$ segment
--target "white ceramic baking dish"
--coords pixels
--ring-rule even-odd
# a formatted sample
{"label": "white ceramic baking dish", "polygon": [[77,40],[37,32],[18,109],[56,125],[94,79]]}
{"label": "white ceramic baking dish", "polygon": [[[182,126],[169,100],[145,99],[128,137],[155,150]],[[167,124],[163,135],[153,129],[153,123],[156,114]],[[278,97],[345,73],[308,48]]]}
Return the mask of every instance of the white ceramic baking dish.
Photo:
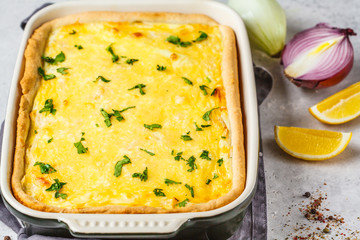
{"label": "white ceramic baking dish", "polygon": [[[176,232],[184,223],[194,219],[200,220],[222,215],[240,205],[244,206],[243,212],[250,201],[255,191],[258,165],[258,147],[259,139],[258,126],[257,103],[252,60],[246,31],[243,23],[238,14],[224,4],[209,0],[174,0],[170,1],[162,0],[133,0],[131,1],[104,1],[100,2],[88,1],[69,2],[57,3],[39,11],[27,23],[21,43],[14,71],[7,107],[1,157],[1,190],[4,198],[11,208],[24,215],[39,220],[56,220],[66,226],[72,233],[97,235],[106,234],[165,234]],[[15,143],[16,122],[20,92],[19,83],[23,73],[23,55],[26,44],[33,31],[43,23],[58,17],[86,11],[115,11],[124,12],[135,11],[201,13],[211,17],[220,23],[231,27],[236,33],[239,57],[242,104],[244,118],[247,168],[246,188],[236,200],[225,206],[211,211],[169,214],[72,214],[41,212],[26,207],[17,201],[12,194],[10,186],[10,181]]]}

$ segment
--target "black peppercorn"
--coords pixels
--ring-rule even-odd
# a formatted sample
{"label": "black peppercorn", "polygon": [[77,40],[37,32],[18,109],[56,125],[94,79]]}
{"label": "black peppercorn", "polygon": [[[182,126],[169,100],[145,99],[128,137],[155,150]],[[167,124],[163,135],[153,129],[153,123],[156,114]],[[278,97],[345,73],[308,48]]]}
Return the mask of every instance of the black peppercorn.
{"label": "black peppercorn", "polygon": [[310,192],[304,192],[306,193],[302,196],[306,196],[304,197],[309,198],[311,196]]}

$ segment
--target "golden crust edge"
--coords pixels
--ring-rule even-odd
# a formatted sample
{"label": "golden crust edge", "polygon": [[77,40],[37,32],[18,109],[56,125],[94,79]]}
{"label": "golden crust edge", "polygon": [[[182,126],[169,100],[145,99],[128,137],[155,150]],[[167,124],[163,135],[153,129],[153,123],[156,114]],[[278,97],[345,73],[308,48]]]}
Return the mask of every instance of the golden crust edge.
{"label": "golden crust edge", "polygon": [[80,209],[72,209],[55,207],[40,202],[25,193],[21,184],[21,180],[24,175],[24,167],[25,145],[29,129],[30,121],[29,115],[32,108],[32,104],[40,79],[37,73],[38,66],[41,66],[41,54],[44,50],[45,44],[49,34],[53,28],[78,22],[82,23],[100,21],[141,21],[175,23],[181,23],[185,24],[198,23],[212,25],[218,25],[218,23],[206,15],[200,14],[167,13],[157,12],[143,13],[131,12],[124,13],[112,12],[86,12],[56,19],[48,22],[39,27],[33,34],[29,40],[24,54],[25,68],[23,77],[20,82],[23,95],[21,96],[17,123],[16,144],[14,159],[13,172],[11,179],[12,190],[15,197],[22,204],[35,210],[50,212],[79,213],[169,213],[196,212],[212,210],[226,205],[236,199],[244,189],[245,185],[245,164],[244,141],[238,77],[236,47],[235,35],[232,29],[226,26],[220,25],[219,26],[223,39],[222,79],[226,94],[227,105],[231,127],[230,131],[233,150],[232,162],[233,174],[233,184],[231,190],[223,196],[205,203],[195,204],[183,208],[167,209],[143,206],[113,206],[91,207]]}

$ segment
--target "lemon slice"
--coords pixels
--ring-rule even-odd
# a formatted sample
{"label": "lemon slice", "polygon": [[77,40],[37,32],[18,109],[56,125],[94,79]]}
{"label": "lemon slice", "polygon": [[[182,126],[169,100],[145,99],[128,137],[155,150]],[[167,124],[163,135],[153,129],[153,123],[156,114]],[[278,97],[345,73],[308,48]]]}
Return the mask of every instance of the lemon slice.
{"label": "lemon slice", "polygon": [[292,156],[302,159],[307,160],[323,160],[331,158],[341,153],[346,147],[351,139],[352,133],[337,132],[324,130],[320,130],[292,127],[275,126],[275,139],[280,148]]}
{"label": "lemon slice", "polygon": [[320,121],[325,123],[332,124],[339,124],[347,122],[359,116],[360,114],[360,81],[345,89],[338,92],[315,105],[309,108],[310,113],[316,118]]}

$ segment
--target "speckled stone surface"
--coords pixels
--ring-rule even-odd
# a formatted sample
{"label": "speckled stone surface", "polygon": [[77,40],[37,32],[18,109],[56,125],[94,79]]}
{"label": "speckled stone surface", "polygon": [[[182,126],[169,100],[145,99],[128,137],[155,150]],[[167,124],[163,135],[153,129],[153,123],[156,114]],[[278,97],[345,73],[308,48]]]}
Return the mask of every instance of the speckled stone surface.
{"label": "speckled stone surface", "polygon": [[[307,90],[298,88],[285,79],[278,59],[272,59],[259,52],[252,53],[257,65],[264,66],[272,73],[274,80],[273,90],[260,107],[267,191],[268,207],[268,239],[283,239],[287,237],[306,236],[314,231],[320,233],[326,224],[322,223],[313,223],[304,218],[298,209],[307,204],[310,200],[302,196],[305,192],[311,192],[316,198],[321,194],[328,197],[323,202],[322,206],[330,210],[324,211],[325,215],[341,215],[345,222],[340,228],[333,228],[329,234],[324,234],[324,239],[345,239],[344,234],[352,239],[360,238],[360,233],[351,233],[360,228],[360,117],[348,123],[336,126],[331,126],[320,123],[309,114],[308,108],[328,96],[360,80],[360,36],[350,37],[355,50],[355,60],[353,69],[344,81],[333,87],[321,90]],[[349,132],[353,133],[352,139],[346,150],[335,158],[321,162],[308,162],[295,159],[283,152],[274,142],[273,125],[293,126]],[[325,22],[338,27],[350,27],[360,34],[359,22],[360,1],[356,0],[339,1],[335,0],[320,1],[294,0],[278,0],[286,12],[288,27],[288,40],[297,32],[321,22]],[[1,36],[0,55],[1,76],[0,81],[0,119],[4,119],[8,94],[18,49],[22,35],[22,31],[19,26],[20,21],[27,16],[37,7],[47,1],[43,0],[1,0],[0,29]],[[0,222],[0,238],[7,235],[15,239],[17,235]],[[305,226],[303,230],[296,231],[301,225]]]}

